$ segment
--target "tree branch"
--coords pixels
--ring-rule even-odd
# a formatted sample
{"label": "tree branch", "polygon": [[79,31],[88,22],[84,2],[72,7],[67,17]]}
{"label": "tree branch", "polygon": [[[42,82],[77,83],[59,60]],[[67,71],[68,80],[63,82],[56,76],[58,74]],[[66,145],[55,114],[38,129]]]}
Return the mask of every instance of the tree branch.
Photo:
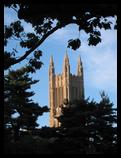
{"label": "tree branch", "polygon": [[62,25],[62,24],[59,25],[55,27],[47,33],[48,34],[43,35],[42,39],[41,39],[29,50],[25,52],[23,56],[22,56],[18,59],[14,60],[11,64],[10,62],[11,65],[10,66],[14,65],[22,61],[29,55],[39,46],[44,42],[46,38],[60,28],[61,28],[71,23],[75,23],[78,24],[78,21],[76,20],[71,20],[71,21],[67,23]]}
{"label": "tree branch", "polygon": [[42,39],[37,42],[31,49],[25,52],[23,56],[22,56],[18,59],[16,59],[13,63],[12,62],[10,66],[18,63],[25,59],[28,55],[32,53],[37,47],[43,43],[46,38],[58,29],[59,29],[59,26],[57,26],[54,28],[42,37]]}

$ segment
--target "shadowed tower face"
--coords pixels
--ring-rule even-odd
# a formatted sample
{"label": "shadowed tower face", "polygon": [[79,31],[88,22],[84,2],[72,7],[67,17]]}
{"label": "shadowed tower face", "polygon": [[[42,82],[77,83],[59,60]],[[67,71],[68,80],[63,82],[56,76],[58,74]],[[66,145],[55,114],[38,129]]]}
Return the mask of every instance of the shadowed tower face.
{"label": "shadowed tower face", "polygon": [[80,56],[78,58],[77,70],[77,74],[76,75],[72,75],[70,72],[70,66],[69,59],[67,53],[66,54],[64,58],[63,69],[62,74],[56,75],[55,76],[55,71],[53,59],[52,55],[50,59],[49,74],[49,92],[50,116],[50,127],[59,127],[60,125],[60,124],[56,118],[56,116],[60,115],[61,111],[59,110],[61,105],[62,105],[64,100],[67,99],[68,99],[68,101],[78,100],[82,98],[84,98],[84,88],[83,71],[83,67]]}

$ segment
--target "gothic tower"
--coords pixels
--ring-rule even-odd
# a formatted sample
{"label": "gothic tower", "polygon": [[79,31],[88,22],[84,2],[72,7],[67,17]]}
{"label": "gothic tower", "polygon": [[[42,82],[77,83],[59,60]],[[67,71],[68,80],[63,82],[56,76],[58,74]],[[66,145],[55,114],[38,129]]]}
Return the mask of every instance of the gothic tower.
{"label": "gothic tower", "polygon": [[64,99],[68,99],[70,101],[77,100],[83,98],[84,98],[84,88],[83,71],[83,67],[80,56],[78,57],[77,74],[78,75],[72,75],[70,72],[70,68],[69,59],[67,53],[66,54],[64,58],[63,69],[63,70],[62,74],[56,75],[55,76],[55,72],[53,59],[52,55],[50,59],[49,74],[49,91],[50,109],[50,127],[56,127],[60,126],[60,124],[56,118],[56,117],[59,113],[58,109],[62,104]]}

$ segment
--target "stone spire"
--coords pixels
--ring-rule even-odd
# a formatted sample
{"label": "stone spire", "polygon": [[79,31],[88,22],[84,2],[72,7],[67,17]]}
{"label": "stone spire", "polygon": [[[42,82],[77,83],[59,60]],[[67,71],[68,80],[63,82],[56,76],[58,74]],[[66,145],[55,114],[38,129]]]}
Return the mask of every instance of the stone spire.
{"label": "stone spire", "polygon": [[70,74],[70,67],[69,60],[67,52],[67,50],[64,58],[63,71],[64,73],[68,72],[66,73]]}
{"label": "stone spire", "polygon": [[50,61],[49,72],[54,74],[55,72],[54,67],[53,56],[51,54]]}
{"label": "stone spire", "polygon": [[51,54],[50,61],[50,65],[53,65],[54,67],[53,56]]}
{"label": "stone spire", "polygon": [[77,76],[82,76],[83,74],[83,68],[80,55],[79,55],[78,59],[77,72]]}
{"label": "stone spire", "polygon": [[69,64],[69,60],[67,52],[67,50],[64,58],[64,63],[65,65]]}

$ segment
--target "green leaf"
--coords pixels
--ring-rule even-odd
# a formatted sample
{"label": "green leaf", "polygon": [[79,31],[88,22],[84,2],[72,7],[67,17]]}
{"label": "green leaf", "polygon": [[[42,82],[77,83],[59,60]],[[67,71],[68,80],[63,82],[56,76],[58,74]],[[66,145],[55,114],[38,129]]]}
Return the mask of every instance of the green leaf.
{"label": "green leaf", "polygon": [[100,41],[101,43],[101,38],[98,36],[94,34],[90,34],[90,36],[88,40],[88,45],[90,46],[91,45],[96,46]]}
{"label": "green leaf", "polygon": [[110,29],[111,29],[111,22],[102,22],[102,25],[105,30]]}
{"label": "green leaf", "polygon": [[74,50],[78,49],[81,45],[81,43],[80,39],[73,39],[75,40],[72,39],[68,41],[68,47],[73,49]]}
{"label": "green leaf", "polygon": [[40,56],[42,56],[42,52],[43,51],[39,50],[34,52],[34,56],[36,59],[40,59]]}

